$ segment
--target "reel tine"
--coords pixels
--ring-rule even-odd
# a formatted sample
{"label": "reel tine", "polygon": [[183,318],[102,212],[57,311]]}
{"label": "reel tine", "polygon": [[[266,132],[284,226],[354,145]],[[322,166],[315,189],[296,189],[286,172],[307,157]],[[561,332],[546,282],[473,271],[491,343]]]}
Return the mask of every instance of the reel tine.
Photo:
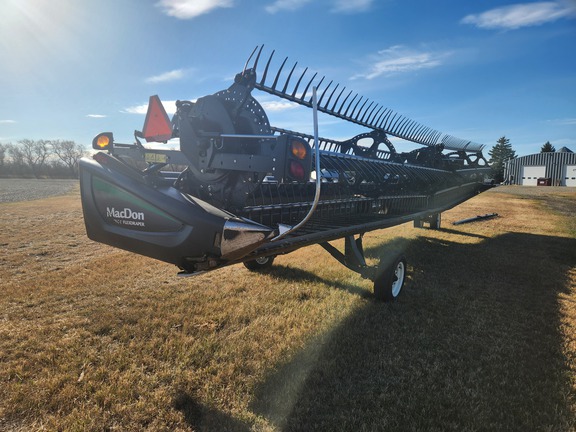
{"label": "reel tine", "polygon": [[265,83],[268,71],[270,64],[275,52],[275,50],[273,50],[269,58],[264,70],[262,78],[260,82],[260,85],[265,86]]}
{"label": "reel tine", "polygon": [[352,93],[353,92],[351,89],[350,91],[347,96],[346,96],[339,109],[337,113],[339,116],[341,113],[342,109],[344,106],[344,105]]}
{"label": "reel tine", "polygon": [[289,84],[289,82],[296,67],[298,63],[296,62],[290,72],[288,76],[285,84],[283,88],[282,93],[286,93],[287,88]]}
{"label": "reel tine", "polygon": [[[366,122],[369,123],[370,117],[371,119],[373,113],[376,109],[378,106],[378,104],[376,104],[372,109],[368,115],[367,119],[366,117]],[[373,103],[371,103],[369,107],[366,110],[365,116],[368,111],[370,107]],[[362,121],[364,120],[364,117],[363,116]]]}
{"label": "reel tine", "polygon": [[351,117],[355,118],[356,121],[359,121],[359,118],[362,111],[364,107],[368,101],[369,99],[366,98],[364,102],[360,107],[355,117],[354,116],[354,110],[353,113],[352,112]]}
{"label": "reel tine", "polygon": [[442,132],[436,131],[434,132],[436,132],[433,136],[432,138],[431,145],[435,145],[438,141],[438,139],[442,136]]}
{"label": "reel tine", "polygon": [[387,114],[383,117],[381,124],[378,126],[380,127],[385,130],[386,130],[385,126],[381,126],[384,125],[385,125],[390,117],[390,116],[393,112],[393,110],[391,109],[389,109]]}
{"label": "reel tine", "polygon": [[423,142],[428,145],[430,145],[431,140],[434,134],[435,134],[435,130],[429,128],[426,135],[423,138]]}
{"label": "reel tine", "polygon": [[263,51],[264,46],[263,44],[260,48],[260,49],[254,62],[253,68],[256,72],[258,64],[261,55]]}
{"label": "reel tine", "polygon": [[409,120],[405,125],[402,131],[403,135],[407,137],[409,139],[411,139],[411,130],[416,122],[412,120]]}
{"label": "reel tine", "polygon": [[408,121],[403,124],[401,128],[401,132],[403,136],[407,139],[409,139],[409,137],[408,132],[410,127],[412,126],[413,120],[407,119]]}
{"label": "reel tine", "polygon": [[346,87],[344,86],[338,95],[331,109],[332,112],[334,112],[336,106],[340,98],[344,91],[345,91]]}
{"label": "reel tine", "polygon": [[[330,87],[332,85],[333,81],[330,81],[330,82],[324,90],[322,94],[318,100],[317,105],[318,103],[318,107],[321,107],[321,103],[323,98],[327,91]],[[337,89],[338,85],[338,83],[336,87]]]}
{"label": "reel tine", "polygon": [[398,133],[397,128],[398,130],[398,125],[403,121],[405,117],[401,115],[396,120],[393,124],[392,123],[390,128],[392,132],[393,133],[397,134]]}
{"label": "reel tine", "polygon": [[330,112],[331,113],[333,113],[332,110],[330,110],[328,106],[329,106],[331,100],[334,94],[338,88],[339,86],[339,84],[337,84],[335,88],[333,90],[328,99],[328,100],[325,105],[326,110]]}
{"label": "reel tine", "polygon": [[294,98],[297,92],[299,86],[302,80],[308,69],[308,67],[306,67],[304,71],[298,80],[295,87],[293,93],[290,95]]}
{"label": "reel tine", "polygon": [[411,139],[414,139],[414,133],[416,129],[417,129],[419,125],[418,123],[414,121],[411,125],[409,129],[407,131],[408,134],[410,134]]}
{"label": "reel tine", "polygon": [[418,125],[418,128],[414,131],[414,135],[417,140],[420,140],[420,137],[423,132],[426,128],[426,126],[422,125]]}
{"label": "reel tine", "polygon": [[[320,80],[316,86],[316,91],[318,91],[319,90],[321,85],[325,78],[325,76],[323,76],[321,80]],[[307,103],[309,104],[312,104],[312,95],[310,99]]]}
{"label": "reel tine", "polygon": [[348,117],[347,116],[348,111],[354,102],[354,100],[358,97],[358,93],[356,93],[350,102],[346,109],[345,113],[343,115],[344,117]]}
{"label": "reel tine", "polygon": [[[360,117],[360,122],[364,123],[364,121],[368,113],[372,114],[372,111],[369,111],[373,104],[375,109],[377,105],[378,104],[374,105],[376,103],[373,101],[371,101],[369,105],[364,109],[364,112],[361,118]],[[368,117],[369,119],[369,114]]]}
{"label": "reel tine", "polygon": [[417,133],[416,138],[419,142],[429,129],[429,127],[425,126],[421,126],[418,130]]}
{"label": "reel tine", "polygon": [[362,95],[358,100],[352,111],[350,115],[350,118],[354,118],[354,114],[356,110],[356,109],[364,97]]}
{"label": "reel tine", "polygon": [[429,145],[433,145],[436,140],[436,136],[438,131],[434,130],[436,129],[431,129],[431,133],[430,133],[428,138],[427,139],[427,144]]}
{"label": "reel tine", "polygon": [[386,120],[386,122],[383,127],[383,129],[388,130],[390,130],[390,127],[391,125],[395,120],[398,115],[399,114],[395,113],[394,114],[390,120],[390,123],[388,123],[388,119],[384,119]]}
{"label": "reel tine", "polygon": [[[372,123],[374,126],[374,128],[378,128],[378,126],[377,126],[380,121],[381,118],[385,115],[388,110],[388,108],[385,108],[383,112],[376,118],[377,112],[375,116],[375,122],[373,118]],[[379,109],[378,113],[380,111]],[[382,107],[381,108],[382,110]]]}
{"label": "reel tine", "polygon": [[307,85],[304,91],[302,96],[300,97],[300,101],[304,103],[305,103],[305,100],[306,94],[310,86],[317,75],[317,72],[316,72],[311,79]]}
{"label": "reel tine", "polygon": [[[423,125],[356,93],[351,90],[345,95],[346,87],[330,81],[321,92],[318,104],[318,110],[350,122],[364,126],[417,143],[430,146],[438,143],[440,138],[445,146],[457,149],[465,148],[469,151],[481,151],[485,145],[442,134],[441,132]],[[306,97],[313,83],[318,92],[326,77],[324,76],[315,84],[319,73],[315,72],[306,85],[303,92],[298,96],[298,92],[309,69],[307,66],[300,75],[291,93],[287,93],[299,62],[294,63],[280,89],[277,88],[284,68],[289,58],[285,57],[274,78],[272,85],[266,85],[266,81],[275,52],[273,49],[268,59],[260,80],[256,84],[256,88],[301,104],[311,108],[313,100]],[[264,49],[264,45],[257,45],[250,55],[244,67],[243,73],[247,70],[249,63],[254,59],[253,69],[256,70]]]}
{"label": "reel tine", "polygon": [[282,63],[277,73],[271,88],[273,90],[277,89],[276,88],[277,83],[283,68],[285,64],[288,59],[288,57],[286,57]]}
{"label": "reel tine", "polygon": [[[252,52],[246,62],[244,66],[242,73],[243,76],[248,66],[248,64],[250,61],[255,52],[258,50],[259,46],[257,45]],[[262,51],[263,46],[262,46],[258,55],[259,56],[261,51]],[[256,62],[257,64],[257,60],[256,58]]]}
{"label": "reel tine", "polygon": [[406,117],[404,117],[402,121],[398,124],[397,131],[398,129],[398,134],[402,136],[403,137],[405,137],[404,133],[405,125],[411,120]]}

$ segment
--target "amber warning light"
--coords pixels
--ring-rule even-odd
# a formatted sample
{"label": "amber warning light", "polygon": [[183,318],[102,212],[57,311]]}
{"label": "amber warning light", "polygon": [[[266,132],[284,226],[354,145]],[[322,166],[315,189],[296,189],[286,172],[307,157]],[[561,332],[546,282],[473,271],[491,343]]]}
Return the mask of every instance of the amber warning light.
{"label": "amber warning light", "polygon": [[96,136],[93,140],[92,145],[93,149],[100,150],[110,150],[113,144],[113,137],[112,133],[106,132],[107,133],[102,133]]}
{"label": "amber warning light", "polygon": [[288,138],[289,143],[287,153],[286,164],[284,172],[284,181],[289,182],[307,182],[310,178],[312,159],[311,148],[307,142],[299,138],[293,137]]}
{"label": "amber warning light", "polygon": [[172,128],[171,123],[161,101],[157,95],[150,96],[148,108],[144,125],[142,135],[146,140],[148,142],[164,142],[168,140],[172,137]]}

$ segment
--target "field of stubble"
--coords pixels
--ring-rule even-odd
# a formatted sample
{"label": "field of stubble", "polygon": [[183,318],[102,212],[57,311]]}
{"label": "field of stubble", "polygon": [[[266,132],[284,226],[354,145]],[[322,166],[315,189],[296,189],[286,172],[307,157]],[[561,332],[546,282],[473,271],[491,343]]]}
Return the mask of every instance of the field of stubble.
{"label": "field of stubble", "polygon": [[[68,189],[32,194],[23,201],[0,200],[0,431],[68,430],[233,431],[518,430],[568,431],[576,429],[576,193],[575,189],[502,187],[480,195],[443,215],[443,230],[414,229],[410,224],[366,234],[364,244],[371,265],[392,249],[405,249],[410,276],[398,302],[387,304],[374,302],[370,282],[345,269],[317,245],[277,258],[274,271],[255,275],[240,265],[182,280],[172,266],[91,242],[85,236],[77,184]],[[498,218],[454,227],[451,222],[496,211]],[[0,179],[0,199],[6,185]]]}

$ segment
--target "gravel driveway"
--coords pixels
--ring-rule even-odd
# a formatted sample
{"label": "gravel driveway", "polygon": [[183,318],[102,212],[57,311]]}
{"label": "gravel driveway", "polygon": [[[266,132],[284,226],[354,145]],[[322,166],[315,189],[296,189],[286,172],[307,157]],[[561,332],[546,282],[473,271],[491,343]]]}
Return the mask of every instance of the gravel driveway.
{"label": "gravel driveway", "polygon": [[0,179],[0,203],[34,200],[58,195],[63,195],[77,188],[79,184],[79,180],[45,179]]}

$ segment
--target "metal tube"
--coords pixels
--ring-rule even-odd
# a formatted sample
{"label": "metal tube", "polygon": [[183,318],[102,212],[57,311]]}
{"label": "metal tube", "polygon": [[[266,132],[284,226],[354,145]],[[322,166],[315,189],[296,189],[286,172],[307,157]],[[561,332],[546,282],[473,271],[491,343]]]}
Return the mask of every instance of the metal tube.
{"label": "metal tube", "polygon": [[315,197],[311,207],[308,213],[298,224],[279,234],[279,235],[275,237],[270,241],[276,241],[281,239],[298,229],[308,222],[314,213],[319,203],[321,192],[321,181],[320,158],[318,135],[318,125],[317,88],[313,87],[312,101],[313,115],[314,138],[315,160],[316,186],[315,193]]}

